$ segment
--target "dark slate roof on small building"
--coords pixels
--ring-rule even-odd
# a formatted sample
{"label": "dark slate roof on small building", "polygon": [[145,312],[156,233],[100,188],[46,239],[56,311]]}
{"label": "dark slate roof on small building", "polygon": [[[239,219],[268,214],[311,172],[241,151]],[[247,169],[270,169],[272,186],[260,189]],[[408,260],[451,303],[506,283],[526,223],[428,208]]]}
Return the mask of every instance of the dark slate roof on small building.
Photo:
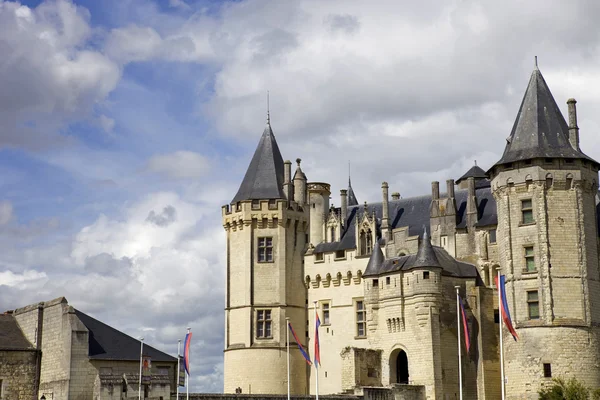
{"label": "dark slate roof on small building", "polygon": [[[437,246],[431,246],[432,251],[442,270],[442,275],[463,278],[471,278],[475,279],[478,285],[483,285],[482,281],[476,267],[471,264],[456,260],[442,248]],[[365,269],[363,277],[370,277],[383,275],[400,271],[407,271],[416,268],[426,268],[417,264],[418,255],[413,254],[399,257],[389,258],[379,265],[372,264],[370,268]]]}
{"label": "dark slate roof on small building", "polygon": [[284,172],[284,166],[283,159],[274,136],[270,123],[267,123],[256,150],[237,193],[231,202],[234,203],[244,200],[259,199],[275,199],[284,198],[283,186]]}
{"label": "dark slate roof on small building", "polygon": [[483,169],[476,165],[472,166],[467,172],[456,181],[457,184],[471,177],[475,178],[475,180],[481,179],[485,179],[487,178],[487,174],[486,173]]}
{"label": "dark slate roof on small building", "polygon": [[581,158],[596,162],[579,150],[572,147],[569,141],[568,126],[540,71],[536,67],[532,74],[505,149],[503,156],[495,165],[510,163],[517,161],[538,158]]}
{"label": "dark slate roof on small building", "polygon": [[[389,222],[392,229],[407,227],[409,236],[420,235],[423,231],[423,225],[429,234],[431,195],[412,197],[389,201]],[[348,227],[343,233],[340,241],[316,244],[313,252],[329,252],[356,248],[355,227],[356,220],[364,213],[364,205],[348,207]],[[497,225],[496,203],[488,184],[483,187],[476,189],[478,204],[478,221],[477,226]],[[457,228],[466,228],[466,209],[468,189],[461,189],[455,191],[455,198],[457,206]],[[374,213],[379,222],[382,217],[382,203],[370,203],[367,208],[370,214]]]}
{"label": "dark slate roof on small building", "polygon": [[0,350],[35,350],[35,348],[26,338],[19,326],[16,320],[12,314],[0,314]]}
{"label": "dark slate roof on small building", "polygon": [[[140,360],[140,348],[141,342],[103,323],[78,310],[74,310],[77,316],[89,331],[89,359],[116,360]],[[148,345],[144,344],[144,349],[143,354],[151,357],[152,361],[177,362],[176,358],[171,356]]]}
{"label": "dark slate roof on small building", "polygon": [[419,243],[418,250],[416,256],[412,265],[412,268],[429,267],[441,267],[434,250],[426,230],[424,231],[423,237]]}

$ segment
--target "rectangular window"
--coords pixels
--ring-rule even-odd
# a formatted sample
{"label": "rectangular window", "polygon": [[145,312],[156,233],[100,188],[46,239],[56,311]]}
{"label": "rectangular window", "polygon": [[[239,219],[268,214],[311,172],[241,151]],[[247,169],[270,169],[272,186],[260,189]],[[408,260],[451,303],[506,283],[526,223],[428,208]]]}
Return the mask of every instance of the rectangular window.
{"label": "rectangular window", "polygon": [[268,205],[269,209],[276,209],[277,207],[277,203],[276,199],[269,199]]}
{"label": "rectangular window", "polygon": [[386,285],[390,285],[390,281],[391,281],[390,277],[386,277]]}
{"label": "rectangular window", "polygon": [[373,287],[378,287],[378,279],[373,279]]}
{"label": "rectangular window", "polygon": [[254,199],[253,201],[252,199],[252,209],[257,210],[255,209],[260,209],[260,204],[259,200]]}
{"label": "rectangular window", "polygon": [[528,200],[523,200],[521,201],[522,221],[523,224],[529,224],[534,222],[532,204],[532,200],[530,199],[526,199]]}
{"label": "rectangular window", "polygon": [[500,321],[500,316],[499,309],[494,309],[494,323],[498,324]]}
{"label": "rectangular window", "polygon": [[344,259],[346,257],[345,250],[338,250],[337,252],[336,250],[335,257],[337,259]]}
{"label": "rectangular window", "polygon": [[316,262],[321,261],[325,260],[324,259],[324,254],[322,253],[315,253],[315,260]]}
{"label": "rectangular window", "polygon": [[527,294],[528,311],[529,319],[539,319],[539,302],[538,291],[528,291]]}
{"label": "rectangular window", "polygon": [[362,300],[358,300],[355,304],[356,314],[356,325],[357,329],[356,332],[358,337],[366,337],[366,310],[364,306],[364,302]]}
{"label": "rectangular window", "polygon": [[440,240],[441,244],[441,248],[442,247],[445,249],[447,249],[448,239],[447,241],[448,237],[446,236],[441,236]]}
{"label": "rectangular window", "polygon": [[544,378],[550,378],[552,377],[551,364],[549,363],[544,363],[543,366]]}
{"label": "rectangular window", "polygon": [[534,250],[533,246],[529,246],[524,248],[525,256],[525,271],[528,272],[535,272],[536,270],[535,261]]}
{"label": "rectangular window", "polygon": [[329,303],[323,303],[322,306],[322,312],[323,324],[327,325],[330,324],[330,307]]}
{"label": "rectangular window", "polygon": [[489,230],[489,243],[492,244],[496,243],[496,229],[493,229]]}
{"label": "rectangular window", "polygon": [[429,279],[430,276],[430,272],[428,271],[424,271],[423,274],[423,279]]}
{"label": "rectangular window", "polygon": [[257,310],[256,325],[256,334],[257,338],[272,338],[271,325],[271,310],[267,309],[268,310]]}
{"label": "rectangular window", "polygon": [[273,241],[272,237],[263,237],[258,239],[258,262],[273,262]]}

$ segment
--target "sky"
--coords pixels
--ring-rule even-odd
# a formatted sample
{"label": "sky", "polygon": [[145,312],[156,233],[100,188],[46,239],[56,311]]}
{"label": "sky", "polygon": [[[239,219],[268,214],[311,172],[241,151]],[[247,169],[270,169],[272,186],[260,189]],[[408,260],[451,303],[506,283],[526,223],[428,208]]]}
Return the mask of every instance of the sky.
{"label": "sky", "polygon": [[223,355],[225,240],[220,208],[234,197],[266,123],[266,92],[270,93],[271,123],[284,159],[300,158],[308,180],[331,183],[333,205],[339,205],[339,190],[347,186],[349,161],[353,187],[359,201],[380,202],[382,180],[404,197],[430,193],[430,182],[458,178],[475,163],[487,170],[500,158],[534,65],[534,56],[564,115],[568,97],[576,97],[583,152],[600,161],[600,67],[600,4],[597,0],[564,2],[543,0],[507,1],[456,0],[407,2],[390,1],[258,0],[228,1],[204,0],[0,1],[0,312],[65,295],[72,306],[170,354],[176,354],[177,342],[192,327],[191,391],[222,392]]}

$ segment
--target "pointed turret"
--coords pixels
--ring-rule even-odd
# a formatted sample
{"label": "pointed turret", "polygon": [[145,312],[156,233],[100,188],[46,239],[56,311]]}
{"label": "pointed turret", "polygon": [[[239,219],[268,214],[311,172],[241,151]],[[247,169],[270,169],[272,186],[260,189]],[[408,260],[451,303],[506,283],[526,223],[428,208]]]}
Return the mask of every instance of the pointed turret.
{"label": "pointed turret", "polygon": [[578,159],[582,158],[596,162],[571,145],[569,138],[569,128],[541,73],[536,65],[531,77],[517,116],[502,157],[495,165],[499,165],[536,158],[561,158]]}
{"label": "pointed turret", "polygon": [[422,239],[419,244],[417,255],[415,259],[414,263],[410,268],[429,267],[435,267],[442,268],[436,256],[427,232],[424,228],[424,233]]}
{"label": "pointed turret", "polygon": [[284,175],[284,163],[269,121],[268,121],[247,171],[237,193],[231,203],[235,203],[242,200],[261,199],[284,199],[285,195],[283,191]]}
{"label": "pointed turret", "polygon": [[377,240],[374,247],[363,276],[376,275],[379,273],[379,270],[384,261],[385,258],[380,245]]}
{"label": "pointed turret", "polygon": [[349,176],[348,186],[347,195],[348,206],[354,206],[358,205],[358,202],[354,192],[351,185],[351,180]]}

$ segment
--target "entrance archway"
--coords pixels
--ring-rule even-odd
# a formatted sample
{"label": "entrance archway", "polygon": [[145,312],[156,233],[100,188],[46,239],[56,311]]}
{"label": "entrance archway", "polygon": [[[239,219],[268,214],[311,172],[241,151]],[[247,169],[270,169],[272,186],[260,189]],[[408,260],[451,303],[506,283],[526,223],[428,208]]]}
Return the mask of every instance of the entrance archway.
{"label": "entrance archway", "polygon": [[398,354],[396,360],[396,382],[402,384],[409,384],[409,379],[408,360],[406,352],[402,349]]}
{"label": "entrance archway", "polygon": [[406,351],[401,348],[395,348],[391,353],[389,359],[389,378],[390,384],[409,384],[409,376],[408,359]]}

